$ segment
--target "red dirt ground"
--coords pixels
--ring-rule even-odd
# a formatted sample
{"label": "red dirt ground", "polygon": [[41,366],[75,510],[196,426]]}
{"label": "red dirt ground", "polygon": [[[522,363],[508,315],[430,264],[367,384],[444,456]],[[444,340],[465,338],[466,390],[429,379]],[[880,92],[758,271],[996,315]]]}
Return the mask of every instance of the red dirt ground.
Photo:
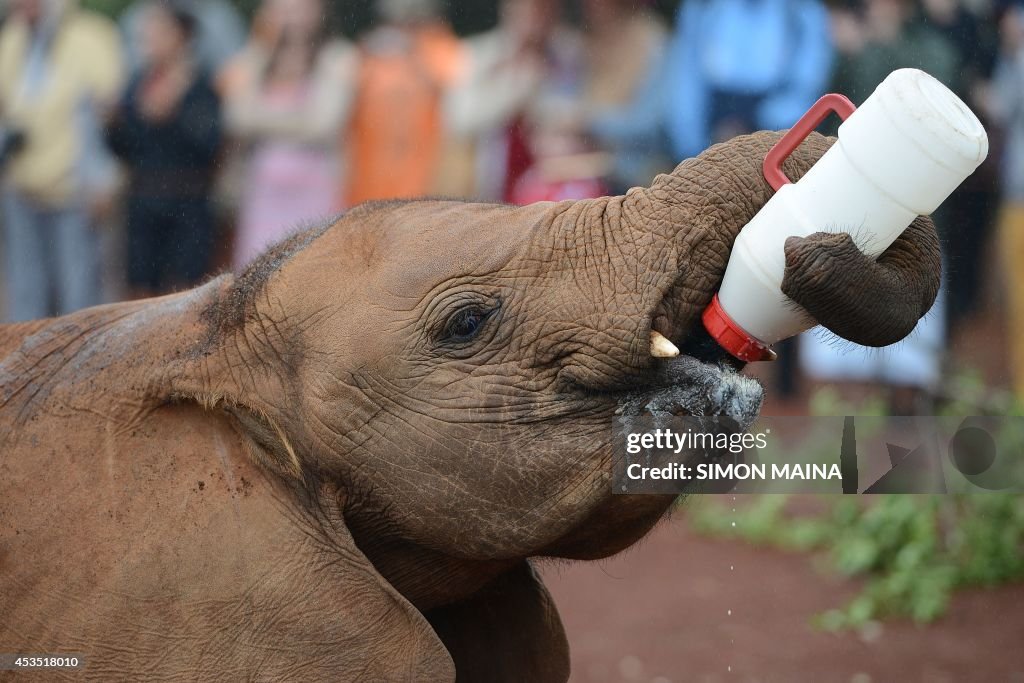
{"label": "red dirt ground", "polygon": [[855,585],[817,572],[808,556],[776,552],[739,543],[705,539],[690,532],[681,518],[664,522],[644,541],[620,556],[597,563],[550,564],[541,570],[561,612],[572,651],[573,683],[681,683],[800,682],[883,683],[894,681],[938,683],[1024,682],[1024,584],[958,594],[944,619],[921,628],[907,621],[886,622],[859,633],[833,634],[814,629],[811,616],[841,604],[855,592]]}

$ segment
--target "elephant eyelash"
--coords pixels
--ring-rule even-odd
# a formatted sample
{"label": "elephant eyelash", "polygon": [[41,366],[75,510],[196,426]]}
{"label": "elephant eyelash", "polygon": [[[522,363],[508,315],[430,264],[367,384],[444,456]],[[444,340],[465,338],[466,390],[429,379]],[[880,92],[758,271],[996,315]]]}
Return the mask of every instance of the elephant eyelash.
{"label": "elephant eyelash", "polygon": [[498,310],[500,306],[486,307],[471,305],[459,309],[448,317],[439,332],[437,340],[440,344],[447,346],[463,346],[476,340]]}

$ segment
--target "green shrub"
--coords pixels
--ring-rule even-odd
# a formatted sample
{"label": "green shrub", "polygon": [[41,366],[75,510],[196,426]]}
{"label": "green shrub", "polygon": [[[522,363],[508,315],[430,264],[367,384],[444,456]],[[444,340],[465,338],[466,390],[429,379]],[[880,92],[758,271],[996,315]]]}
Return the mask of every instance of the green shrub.
{"label": "green shrub", "polygon": [[[688,505],[687,518],[698,533],[741,540],[788,550],[815,553],[827,568],[844,576],[863,581],[862,588],[850,602],[816,617],[817,624],[831,630],[860,626],[869,621],[888,616],[904,616],[924,624],[944,614],[954,590],[967,586],[990,586],[1024,578],[1024,496],[1007,492],[932,496],[922,495],[817,496],[810,507],[806,496],[795,513],[790,496],[774,494],[744,496],[740,505],[711,496],[699,497]],[[1007,395],[995,395],[975,377],[961,377],[953,383],[950,395],[957,397],[940,411],[948,415],[1020,414],[1020,409]],[[835,392],[823,391],[812,399],[812,412],[819,414],[882,414],[880,402],[855,407],[843,405]]]}
{"label": "green shrub", "polygon": [[769,494],[751,497],[733,513],[728,506],[707,496],[688,509],[688,518],[698,533],[741,540],[796,551],[814,551],[822,554],[828,567],[844,576],[865,579],[861,591],[850,603],[819,616],[818,624],[829,629],[858,626],[883,616],[907,616],[918,622],[930,622],[944,613],[953,591],[962,586],[991,585],[1024,578],[1024,497],[1010,494],[988,494],[936,496],[889,495],[865,497],[823,498],[821,513],[789,514],[790,496]]}

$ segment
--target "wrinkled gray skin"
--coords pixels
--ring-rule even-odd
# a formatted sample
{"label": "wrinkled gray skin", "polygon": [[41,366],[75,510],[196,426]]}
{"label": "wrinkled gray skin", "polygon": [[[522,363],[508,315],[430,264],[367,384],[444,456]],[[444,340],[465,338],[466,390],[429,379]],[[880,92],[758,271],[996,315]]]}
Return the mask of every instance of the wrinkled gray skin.
{"label": "wrinkled gray skin", "polygon": [[[616,411],[729,414],[746,423],[760,406],[761,390],[719,358],[656,360],[647,353],[651,326],[683,348],[698,336],[700,314],[719,285],[735,235],[771,195],[759,164],[778,134],[763,133],[722,144],[625,196],[518,208],[435,201],[368,205],[355,209],[325,230],[302,234],[271,251],[240,277],[221,277],[200,288],[162,299],[103,307],[52,320],[0,328],[0,652],[75,652],[90,660],[76,680],[154,679],[359,680],[562,681],[568,676],[568,648],[555,608],[528,562],[534,557],[602,558],[628,546],[649,530],[673,502],[669,496],[611,496],[609,480],[611,422]],[[939,282],[939,252],[932,224],[921,218],[876,263],[863,258],[847,237],[818,235],[788,243],[785,291],[826,326],[852,341],[880,346],[902,339],[933,302]],[[786,173],[797,179],[830,143],[815,135],[787,162]]]}

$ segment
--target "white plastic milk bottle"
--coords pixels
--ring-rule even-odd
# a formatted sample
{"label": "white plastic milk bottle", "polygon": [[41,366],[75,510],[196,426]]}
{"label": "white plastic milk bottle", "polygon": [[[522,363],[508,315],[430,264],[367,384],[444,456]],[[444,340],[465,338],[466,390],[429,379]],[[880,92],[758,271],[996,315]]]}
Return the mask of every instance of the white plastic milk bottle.
{"label": "white plastic milk bottle", "polygon": [[[725,349],[741,360],[754,361],[774,357],[769,345],[815,326],[814,319],[780,291],[785,267],[784,244],[788,236],[806,236],[818,231],[851,233],[858,247],[871,258],[880,255],[918,215],[931,214],[982,162],[988,154],[988,136],[975,114],[952,92],[930,75],[915,69],[901,69],[891,73],[856,111],[845,97],[827,94],[771,151],[765,161],[765,175],[778,191],[739,233],[719,292],[702,319],[709,333]],[[781,162],[831,110],[846,118],[839,128],[838,141],[795,183],[790,183],[781,172]]]}

